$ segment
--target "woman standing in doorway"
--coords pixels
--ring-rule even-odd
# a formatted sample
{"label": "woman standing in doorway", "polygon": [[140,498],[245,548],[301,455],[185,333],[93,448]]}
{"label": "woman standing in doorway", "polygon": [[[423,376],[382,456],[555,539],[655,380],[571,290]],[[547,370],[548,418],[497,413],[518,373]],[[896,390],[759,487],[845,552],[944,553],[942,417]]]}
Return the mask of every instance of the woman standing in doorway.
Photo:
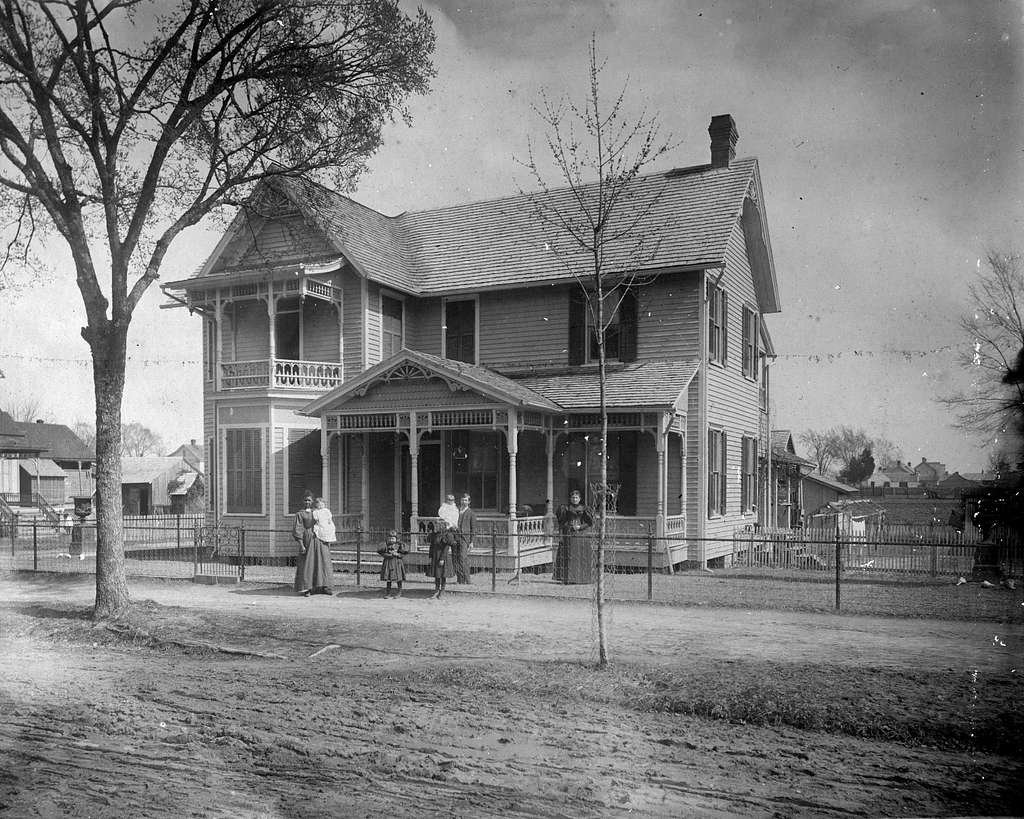
{"label": "woman standing in doorway", "polygon": [[294,586],[296,592],[305,596],[312,594],[332,594],[333,583],[332,579],[333,569],[329,546],[316,535],[314,528],[318,523],[314,512],[314,498],[311,492],[307,492],[304,497],[304,508],[296,514],[292,534],[299,546],[299,556],[297,562]]}

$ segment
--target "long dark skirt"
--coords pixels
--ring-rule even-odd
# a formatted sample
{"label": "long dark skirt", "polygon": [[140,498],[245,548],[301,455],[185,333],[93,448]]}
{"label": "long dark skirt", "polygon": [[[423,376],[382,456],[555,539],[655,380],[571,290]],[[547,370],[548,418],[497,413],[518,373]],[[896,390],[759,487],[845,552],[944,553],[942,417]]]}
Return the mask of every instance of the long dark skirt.
{"label": "long dark skirt", "polygon": [[305,555],[300,554],[297,563],[294,588],[296,592],[319,589],[333,590],[333,569],[329,545],[312,536]]}
{"label": "long dark skirt", "polygon": [[380,574],[380,580],[390,582],[403,582],[406,578],[404,563],[401,557],[397,556],[390,556],[383,559]]}

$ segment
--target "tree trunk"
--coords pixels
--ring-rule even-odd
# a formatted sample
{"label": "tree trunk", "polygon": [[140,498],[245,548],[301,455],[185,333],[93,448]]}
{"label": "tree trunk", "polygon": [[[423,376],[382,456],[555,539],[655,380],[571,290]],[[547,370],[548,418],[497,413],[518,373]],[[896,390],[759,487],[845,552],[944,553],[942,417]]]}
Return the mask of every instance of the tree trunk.
{"label": "tree trunk", "polygon": [[96,509],[97,531],[96,558],[96,596],[93,617],[98,620],[116,619],[126,613],[130,601],[124,557],[121,474],[121,415],[125,376],[127,324],[123,326],[109,323],[99,330],[91,329],[86,337],[92,347],[96,411]]}
{"label": "tree trunk", "polygon": [[607,641],[607,625],[604,608],[605,602],[605,571],[607,524],[607,442],[608,418],[606,402],[606,357],[604,315],[604,292],[602,275],[598,272],[596,276],[597,284],[597,316],[599,363],[599,392],[601,431],[599,443],[601,460],[599,494],[600,501],[599,512],[596,577],[596,598],[598,629],[598,668],[606,668],[610,662]]}

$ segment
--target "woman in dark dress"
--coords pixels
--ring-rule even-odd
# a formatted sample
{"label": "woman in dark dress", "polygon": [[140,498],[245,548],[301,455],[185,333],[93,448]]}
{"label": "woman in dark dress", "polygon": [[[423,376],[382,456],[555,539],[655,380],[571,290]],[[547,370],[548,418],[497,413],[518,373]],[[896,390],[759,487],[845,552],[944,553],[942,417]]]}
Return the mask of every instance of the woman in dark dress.
{"label": "woman in dark dress", "polygon": [[[556,515],[562,535],[554,563],[554,580],[563,584],[591,582],[591,576],[588,545],[580,536],[593,526],[593,517],[591,511],[582,501],[579,490],[573,490],[570,495],[570,504],[559,506]],[[585,557],[587,566],[577,565],[584,562]]]}
{"label": "woman in dark dress", "polygon": [[305,596],[312,594],[332,594],[333,580],[332,581],[333,568],[329,546],[315,536],[313,529],[316,522],[313,512],[314,499],[312,493],[307,492],[304,498],[304,508],[296,514],[292,534],[299,545],[299,549],[294,586],[296,592]]}
{"label": "woman in dark dress", "polygon": [[434,578],[435,590],[431,597],[440,600],[445,589],[447,579],[455,576],[455,569],[451,552],[454,539],[453,530],[448,530],[431,533],[430,542],[428,574]]}

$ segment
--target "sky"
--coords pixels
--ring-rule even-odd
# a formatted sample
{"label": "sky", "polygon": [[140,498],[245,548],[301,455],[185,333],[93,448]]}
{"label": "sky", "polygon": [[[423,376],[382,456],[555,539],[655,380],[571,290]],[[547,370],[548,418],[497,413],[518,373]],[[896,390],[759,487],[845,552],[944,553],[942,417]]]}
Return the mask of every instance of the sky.
{"label": "sky", "polygon": [[[952,471],[979,472],[989,459],[983,442],[951,427],[949,411],[935,399],[971,382],[957,358],[971,343],[958,329],[959,317],[971,309],[967,289],[989,249],[1024,250],[1024,125],[1022,57],[1023,3],[996,0],[924,3],[897,0],[691,3],[674,0],[563,2],[444,1],[423,4],[436,25],[435,77],[429,95],[411,99],[412,126],[392,124],[352,197],[386,215],[508,195],[531,186],[523,165],[529,140],[543,137],[543,125],[532,109],[542,94],[580,100],[586,90],[588,41],[593,34],[605,63],[601,86],[609,96],[626,86],[626,111],[657,115],[663,134],[679,144],[650,168],[653,172],[709,162],[708,124],[714,114],[732,113],[740,135],[736,153],[759,159],[782,310],[765,318],[779,356],[772,374],[774,426],[798,432],[847,424],[895,442],[905,461],[940,460]],[[46,418],[69,424],[93,416],[92,383],[87,348],[79,333],[85,314],[65,257],[54,249],[50,274],[0,297],[0,404],[27,393],[39,398]],[[158,430],[169,449],[201,435],[201,321],[182,310],[162,310],[163,296],[154,288],[142,302],[132,325],[124,417]],[[207,256],[220,234],[216,225],[193,230],[174,246],[162,273],[165,280],[184,278]]]}

